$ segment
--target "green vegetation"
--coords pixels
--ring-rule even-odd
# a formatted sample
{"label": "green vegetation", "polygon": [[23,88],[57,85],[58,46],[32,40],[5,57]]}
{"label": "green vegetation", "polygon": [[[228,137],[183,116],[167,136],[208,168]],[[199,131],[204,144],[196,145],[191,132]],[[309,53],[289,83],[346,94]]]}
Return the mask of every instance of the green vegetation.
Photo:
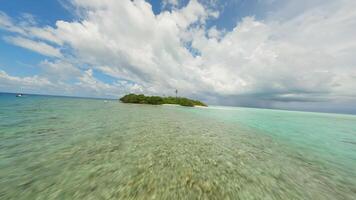
{"label": "green vegetation", "polygon": [[202,102],[196,100],[192,100],[187,98],[177,97],[169,97],[149,96],[145,96],[142,94],[138,95],[134,94],[128,94],[121,98],[120,99],[121,102],[126,103],[146,104],[158,105],[165,104],[177,104],[183,106],[187,106],[191,107],[196,106],[208,106]]}

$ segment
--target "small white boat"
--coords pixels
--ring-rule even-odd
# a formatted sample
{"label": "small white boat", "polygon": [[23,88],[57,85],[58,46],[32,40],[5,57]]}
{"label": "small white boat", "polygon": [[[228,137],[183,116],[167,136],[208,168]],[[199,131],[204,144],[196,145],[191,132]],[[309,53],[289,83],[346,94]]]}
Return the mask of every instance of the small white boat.
{"label": "small white boat", "polygon": [[24,95],[22,94],[16,94],[16,97],[22,97]]}

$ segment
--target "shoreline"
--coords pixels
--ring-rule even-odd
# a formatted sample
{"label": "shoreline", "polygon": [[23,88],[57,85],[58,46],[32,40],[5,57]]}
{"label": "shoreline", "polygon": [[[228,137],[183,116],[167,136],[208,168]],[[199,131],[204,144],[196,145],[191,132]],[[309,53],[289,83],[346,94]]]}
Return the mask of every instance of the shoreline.
{"label": "shoreline", "polygon": [[[182,107],[186,107],[188,106],[184,106],[177,104],[162,104],[160,105],[169,106]],[[208,106],[203,106],[195,105],[191,107],[202,108],[208,108]]]}

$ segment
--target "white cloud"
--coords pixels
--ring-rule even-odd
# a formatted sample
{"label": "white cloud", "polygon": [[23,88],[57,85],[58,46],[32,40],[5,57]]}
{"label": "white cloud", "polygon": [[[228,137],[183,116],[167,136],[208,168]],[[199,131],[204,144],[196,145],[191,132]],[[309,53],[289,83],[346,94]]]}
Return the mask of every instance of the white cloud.
{"label": "white cloud", "polygon": [[[48,79],[46,76],[27,76],[23,77],[13,76],[8,74],[4,71],[0,69],[0,90],[10,92],[31,93],[40,94],[63,95],[77,96],[96,97],[119,97],[127,93],[139,93],[144,91],[141,86],[137,84],[126,81],[117,81],[113,83],[109,84],[96,79],[93,74],[93,69],[89,69],[79,74],[78,80],[76,80],[75,84],[70,84],[65,82],[61,79],[54,78],[50,76]],[[55,65],[60,63],[51,63],[46,65]]]}
{"label": "white cloud", "polygon": [[51,80],[60,81],[64,81],[73,79],[81,75],[81,71],[71,63],[63,60],[57,60],[51,61],[45,60],[40,63],[40,65],[42,68],[43,74]]}
{"label": "white cloud", "polygon": [[15,25],[11,18],[3,12],[0,11],[0,28],[5,30],[13,32],[18,33],[24,34],[24,30],[22,30],[22,28]]}
{"label": "white cloud", "polygon": [[117,96],[125,94],[123,93],[139,92],[143,92],[142,88],[138,84],[132,83],[130,83],[126,81],[117,81],[114,83],[110,84],[104,83],[96,79],[93,74],[93,70],[92,69],[88,69],[79,77],[79,81],[75,84],[80,88],[81,88],[82,92],[87,93],[89,96],[93,94],[104,96]]}
{"label": "white cloud", "polygon": [[163,0],[162,3],[162,8],[173,7],[177,7],[179,5],[179,1],[177,0]]}
{"label": "white cloud", "polygon": [[10,36],[3,38],[8,42],[21,47],[34,51],[40,54],[52,57],[62,57],[60,50],[43,42],[31,40],[26,38],[20,37],[15,37]]}
{"label": "white cloud", "polygon": [[[353,55],[356,50],[356,23],[355,2],[351,0],[333,1],[311,1],[303,6],[295,1],[284,2],[283,7],[286,11],[273,13],[263,21],[247,16],[230,31],[221,31],[215,27],[206,29],[206,20],[219,17],[219,12],[208,8],[196,0],[192,0],[183,8],[177,8],[154,15],[151,5],[144,0],[126,1],[105,0],[101,1],[91,0],[73,0],[74,7],[80,10],[81,20],[69,22],[58,20],[55,27],[44,27],[28,26],[19,28],[4,14],[0,15],[0,26],[29,38],[36,38],[42,41],[35,44],[24,38],[17,45],[58,58],[62,53],[57,49],[53,49],[47,43],[69,47],[76,63],[84,64],[107,75],[127,81],[111,84],[103,83],[93,77],[93,70],[88,70],[83,74],[70,73],[79,80],[75,87],[87,88],[87,93],[94,92],[99,95],[101,90],[106,94],[136,89],[146,93],[169,94],[176,88],[184,95],[210,99],[217,98],[216,102],[249,103],[267,105],[292,101],[300,102],[333,101],[344,99],[354,99],[356,94],[356,60]],[[178,1],[164,1],[175,6]]]}
{"label": "white cloud", "polygon": [[0,69],[0,89],[4,91],[16,91],[27,90],[33,91],[34,88],[40,88],[53,86],[51,82],[48,79],[37,76],[25,77],[21,78],[21,77],[12,76],[8,74],[4,71]]}
{"label": "white cloud", "polygon": [[23,13],[18,21],[19,22],[14,21],[14,20],[4,13],[0,11],[0,29],[1,29],[14,33],[21,35],[17,37],[25,39],[30,40],[28,39],[35,40],[33,39],[41,40],[42,43],[48,42],[52,42],[54,44],[63,45],[63,43],[58,36],[57,36],[54,28],[48,26],[42,27],[37,27],[37,21],[36,21],[34,16],[30,14],[26,13]]}

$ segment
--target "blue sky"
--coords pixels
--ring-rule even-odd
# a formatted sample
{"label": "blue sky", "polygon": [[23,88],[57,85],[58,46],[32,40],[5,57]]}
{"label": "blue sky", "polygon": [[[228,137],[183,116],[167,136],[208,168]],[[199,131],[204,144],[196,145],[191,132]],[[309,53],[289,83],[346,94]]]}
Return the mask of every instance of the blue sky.
{"label": "blue sky", "polygon": [[[56,20],[74,21],[80,19],[71,9],[71,4],[64,0],[56,0],[52,1],[44,0],[33,1],[13,0],[4,0],[1,4],[0,11],[3,12],[10,17],[20,22],[26,19],[26,15],[30,15],[36,22],[38,26],[55,26]],[[43,60],[52,59],[38,53],[10,44],[4,40],[0,40],[0,50],[3,54],[0,58],[0,68],[12,75],[21,77],[32,76],[41,73],[41,69],[36,66]],[[208,27],[215,26],[220,29],[231,30],[244,16],[261,16],[261,12],[257,12],[258,0],[247,1],[243,0],[239,1],[226,1],[222,4],[217,6],[221,12],[220,17],[209,21]],[[152,5],[152,9],[155,14],[159,14],[163,10],[170,10],[173,8],[171,7],[164,8],[161,0],[155,1],[151,0],[146,2],[148,2]],[[104,82],[111,83],[115,80],[113,78],[104,74],[96,70],[95,77]],[[185,6],[190,2],[187,0],[179,1],[178,7],[183,7]],[[4,30],[0,30],[1,36],[16,35]]]}
{"label": "blue sky", "polygon": [[174,90],[178,88],[182,95],[203,100],[211,104],[338,112],[354,112],[356,92],[356,60],[353,54],[356,49],[356,25],[355,2],[351,0],[344,0],[337,2],[330,0],[229,0],[225,1],[213,0],[202,1],[194,0],[177,0],[149,1],[139,0],[132,1],[98,0],[39,0],[35,1],[3,0],[0,5],[0,91],[62,95],[116,98],[129,92],[163,95],[173,95]]}
{"label": "blue sky", "polygon": [[[16,0],[3,0],[0,7],[0,11],[17,20],[22,20],[26,14],[30,14],[39,26],[54,26],[57,20],[73,21],[79,18],[68,8],[70,7],[69,3],[63,0],[55,0],[51,1],[45,0],[30,1]],[[40,73],[40,69],[35,67],[41,60],[50,59],[42,55],[32,51],[15,46],[3,40],[0,40],[0,50],[3,56],[0,57],[0,68],[8,72],[13,75],[24,76],[34,75]],[[219,8],[220,13],[220,17],[209,21],[208,27],[215,26],[219,29],[232,30],[242,18],[248,16],[254,16],[257,18],[263,18],[266,11],[261,9],[264,4],[259,2],[261,0],[233,0],[224,2],[215,6]],[[163,4],[161,0],[150,0],[148,2],[152,5],[153,13],[158,14],[165,8],[162,8]],[[112,81],[111,78],[101,74],[97,76],[104,81]],[[190,2],[187,0],[179,1],[179,7],[183,7],[185,6]],[[0,30],[1,35],[12,35],[8,31]]]}
{"label": "blue sky", "polygon": [[[75,17],[63,7],[59,1],[52,1],[42,0],[34,1],[10,0],[6,0],[1,2],[0,11],[17,20],[21,20],[27,14],[31,14],[39,25],[54,25],[57,20],[62,19],[71,20]],[[3,40],[0,40],[0,50],[2,55],[0,58],[0,68],[6,71],[11,74],[19,76],[31,76],[39,73],[41,71],[36,66],[42,60],[47,58],[42,55],[26,49],[15,46]],[[10,32],[4,30],[0,30],[1,36],[14,35]]]}

